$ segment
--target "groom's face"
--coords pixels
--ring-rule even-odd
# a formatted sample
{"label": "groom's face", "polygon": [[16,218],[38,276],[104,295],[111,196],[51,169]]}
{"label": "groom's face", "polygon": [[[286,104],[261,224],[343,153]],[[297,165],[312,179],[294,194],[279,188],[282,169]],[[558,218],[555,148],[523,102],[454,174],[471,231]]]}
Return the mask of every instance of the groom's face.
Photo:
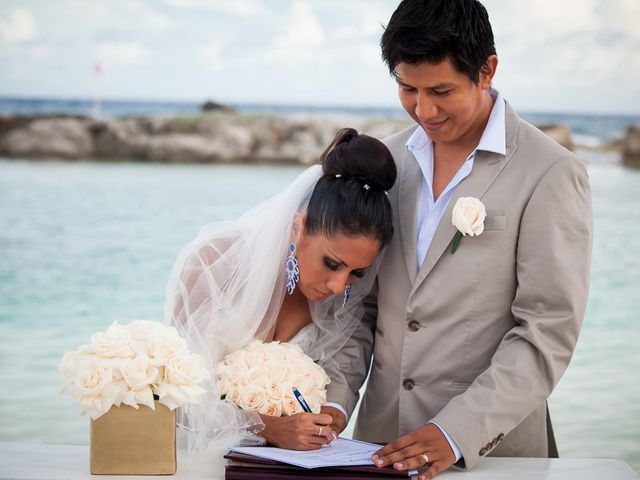
{"label": "groom's face", "polygon": [[398,85],[401,104],[415,122],[421,126],[434,143],[455,144],[477,143],[483,131],[491,109],[492,103],[489,93],[494,72],[497,65],[497,57],[491,56],[480,74],[480,78],[477,84],[466,75],[457,71],[448,58],[437,64],[425,63],[414,65],[402,62],[395,67],[395,75]]}
{"label": "groom's face", "polygon": [[334,294],[343,294],[347,284],[355,282],[365,274],[365,270],[371,265],[379,253],[381,248],[380,241],[374,238],[361,235],[354,236],[339,234],[329,237],[322,234],[305,235],[303,231],[297,249],[297,255],[300,272],[300,277],[297,287],[307,299],[315,301],[322,300]]}

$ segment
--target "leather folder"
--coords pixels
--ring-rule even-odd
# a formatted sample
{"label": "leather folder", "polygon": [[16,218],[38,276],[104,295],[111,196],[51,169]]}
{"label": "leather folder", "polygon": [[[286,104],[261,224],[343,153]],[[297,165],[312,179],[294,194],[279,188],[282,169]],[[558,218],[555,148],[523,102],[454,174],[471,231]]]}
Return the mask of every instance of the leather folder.
{"label": "leather folder", "polygon": [[318,480],[341,479],[365,480],[408,479],[408,473],[397,471],[390,467],[379,468],[372,465],[337,467],[325,467],[308,469],[236,452],[229,452],[223,457],[228,460],[225,469],[225,480],[293,479],[300,478],[310,478]]}

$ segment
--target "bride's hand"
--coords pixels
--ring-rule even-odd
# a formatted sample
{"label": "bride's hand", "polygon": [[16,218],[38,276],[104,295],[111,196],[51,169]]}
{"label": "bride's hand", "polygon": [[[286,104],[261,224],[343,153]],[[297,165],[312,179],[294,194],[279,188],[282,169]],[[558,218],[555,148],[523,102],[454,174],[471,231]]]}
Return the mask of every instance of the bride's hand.
{"label": "bride's hand", "polygon": [[317,449],[335,439],[331,425],[333,420],[331,416],[326,414],[299,413],[289,416],[277,417],[260,414],[261,418],[265,425],[265,429],[258,433],[258,434],[266,439],[268,443],[275,445],[281,448],[299,450],[310,450]]}
{"label": "bride's hand", "polygon": [[333,419],[331,427],[336,434],[338,435],[343,431],[347,424],[347,420],[343,412],[338,409],[334,407],[328,406],[321,406],[321,413],[331,415],[332,419]]}

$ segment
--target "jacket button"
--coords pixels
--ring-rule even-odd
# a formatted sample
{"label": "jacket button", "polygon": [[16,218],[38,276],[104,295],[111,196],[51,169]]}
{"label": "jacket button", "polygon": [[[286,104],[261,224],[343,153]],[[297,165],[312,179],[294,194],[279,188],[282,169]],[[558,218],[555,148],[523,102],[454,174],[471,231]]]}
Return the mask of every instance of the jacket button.
{"label": "jacket button", "polygon": [[480,457],[485,455],[487,450],[486,449],[485,447],[482,447],[479,452]]}
{"label": "jacket button", "polygon": [[411,320],[408,325],[408,327],[410,331],[415,332],[419,330],[420,328],[420,324],[419,322],[415,320]]}
{"label": "jacket button", "polygon": [[407,390],[411,390],[414,388],[415,384],[415,382],[411,379],[407,379],[403,381],[403,387]]}

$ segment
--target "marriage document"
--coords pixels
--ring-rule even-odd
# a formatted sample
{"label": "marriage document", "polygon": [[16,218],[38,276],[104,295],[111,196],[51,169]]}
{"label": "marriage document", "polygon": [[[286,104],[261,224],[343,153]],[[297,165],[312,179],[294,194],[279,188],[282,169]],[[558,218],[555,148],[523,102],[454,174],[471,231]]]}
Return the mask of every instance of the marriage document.
{"label": "marriage document", "polygon": [[344,466],[373,465],[370,456],[382,446],[378,445],[339,437],[331,443],[316,450],[306,451],[288,450],[275,447],[232,447],[232,451],[281,462],[305,468],[333,467]]}

